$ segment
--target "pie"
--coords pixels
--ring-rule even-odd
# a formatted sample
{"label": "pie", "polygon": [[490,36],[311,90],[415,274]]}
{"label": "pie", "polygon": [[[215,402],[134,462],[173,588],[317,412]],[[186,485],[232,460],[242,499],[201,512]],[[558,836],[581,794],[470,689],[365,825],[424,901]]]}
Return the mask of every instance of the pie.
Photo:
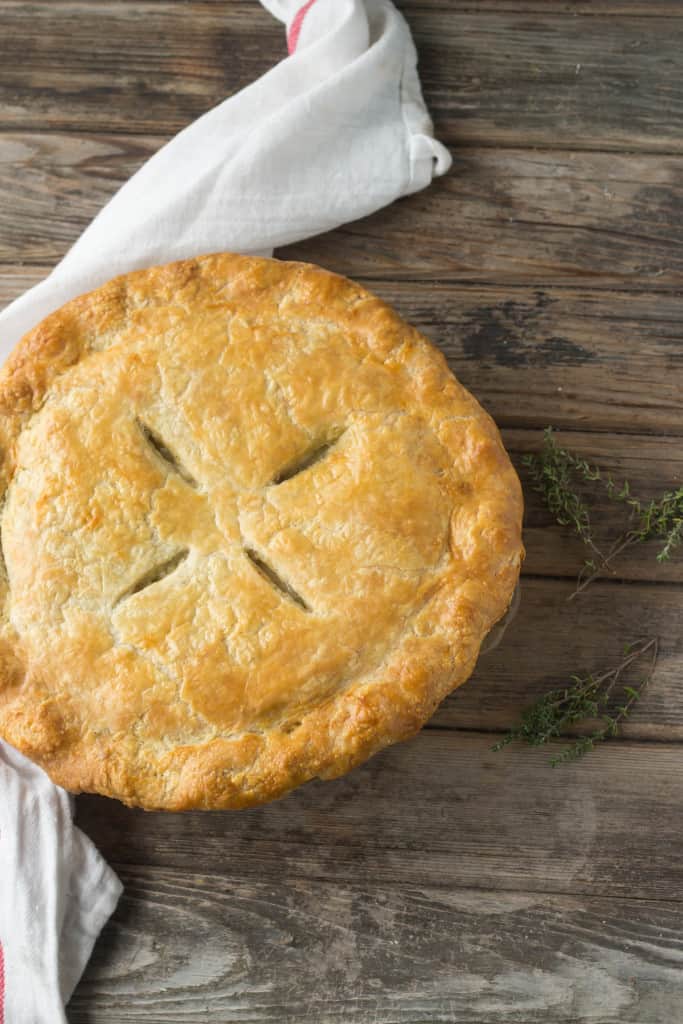
{"label": "pie", "polygon": [[96,792],[150,809],[235,808],[266,802],[315,777],[338,777],[386,745],[417,732],[445,696],[470,676],[483,640],[511,603],[522,558],[520,486],[493,421],[453,376],[436,348],[363,287],[311,265],[218,254],[124,275],[62,307],[25,336],[0,373],[1,518],[0,735],[45,768],[55,782],[70,790]]}

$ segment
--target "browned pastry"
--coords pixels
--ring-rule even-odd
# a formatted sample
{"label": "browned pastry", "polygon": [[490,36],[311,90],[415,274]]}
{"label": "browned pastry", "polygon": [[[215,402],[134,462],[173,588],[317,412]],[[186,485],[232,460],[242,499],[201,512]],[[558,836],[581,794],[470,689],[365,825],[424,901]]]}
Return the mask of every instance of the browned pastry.
{"label": "browned pastry", "polygon": [[337,777],[387,744],[414,734],[443,698],[470,675],[484,637],[509,606],[522,559],[520,487],[492,420],[451,374],[438,350],[383,303],[356,284],[312,266],[221,254],[131,273],[67,304],[24,337],[0,375],[3,515],[0,645],[0,733],[70,790],[99,792],[142,807],[171,809],[244,807],[271,799],[316,776]]}

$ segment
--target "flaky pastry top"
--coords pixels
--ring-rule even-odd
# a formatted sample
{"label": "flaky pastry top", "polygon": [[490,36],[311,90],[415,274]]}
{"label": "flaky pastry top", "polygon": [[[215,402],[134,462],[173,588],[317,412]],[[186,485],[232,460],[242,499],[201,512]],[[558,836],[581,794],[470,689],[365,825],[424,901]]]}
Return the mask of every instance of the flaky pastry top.
{"label": "flaky pastry top", "polygon": [[492,420],[452,375],[437,348],[359,285],[310,265],[218,254],[125,275],[61,308],[26,335],[0,373],[1,517],[0,733],[69,790],[99,792],[145,808],[228,808],[264,802],[311,778],[338,776],[386,745],[417,731],[441,700],[471,674],[483,639],[509,606],[522,558],[520,485]]}

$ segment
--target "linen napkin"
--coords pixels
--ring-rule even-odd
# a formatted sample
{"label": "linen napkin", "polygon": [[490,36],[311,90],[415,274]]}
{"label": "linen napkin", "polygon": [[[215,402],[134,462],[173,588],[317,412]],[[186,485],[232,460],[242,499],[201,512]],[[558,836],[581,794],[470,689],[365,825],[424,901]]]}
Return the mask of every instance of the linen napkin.
{"label": "linen napkin", "polygon": [[[45,281],[28,291],[0,314],[0,360],[4,360],[23,334],[62,303],[124,271],[224,249],[271,256],[275,247],[318,234],[368,214],[402,196],[423,188],[451,165],[448,151],[433,138],[431,123],[422,98],[413,43],[407,23],[388,0],[260,0],[271,13],[286,24],[289,55],[256,82],[217,106],[173,138],[121,188]],[[5,744],[0,746],[0,1024],[57,1024],[65,1020],[63,1009],[89,958],[95,938],[116,905],[122,886],[86,837],[73,825],[71,800],[43,772]]]}
{"label": "linen napkin", "polygon": [[63,789],[56,787],[42,770],[6,744],[0,743],[0,948],[0,1023],[8,1024],[57,1024],[64,1021],[63,1005],[68,1001],[90,956],[96,938],[115,907],[122,890],[121,883],[86,836],[72,823],[73,799]]}
{"label": "linen napkin", "polygon": [[415,50],[407,23],[389,0],[312,0],[301,6],[294,0],[261,0],[264,6],[288,25],[289,56],[252,84],[190,124],[157,153],[117,192],[46,280],[23,295],[0,314],[0,359],[39,320],[69,299],[99,285],[119,273],[205,253],[227,250],[271,256],[274,248],[315,235],[371,213],[406,194],[422,189],[451,166],[449,152],[433,138],[431,122],[421,95]]}

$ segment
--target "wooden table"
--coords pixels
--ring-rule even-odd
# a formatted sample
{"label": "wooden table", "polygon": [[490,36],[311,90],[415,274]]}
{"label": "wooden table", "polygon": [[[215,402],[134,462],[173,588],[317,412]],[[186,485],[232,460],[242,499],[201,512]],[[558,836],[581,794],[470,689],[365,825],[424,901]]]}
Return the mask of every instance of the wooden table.
{"label": "wooden table", "polygon": [[[68,1009],[72,1024],[201,1022],[545,1024],[675,1024],[683,1019],[683,723],[682,556],[657,567],[655,545],[636,548],[619,562],[617,574],[568,605],[582,547],[555,525],[529,487],[522,611],[506,639],[416,739],[382,754],[340,782],[311,784],[278,804],[239,814],[144,814],[92,796],[78,799],[78,821],[120,873],[126,892]],[[679,0],[407,0],[402,5],[415,33],[425,91],[440,137],[453,149],[454,169],[431,188],[361,222],[281,252],[354,276],[370,286],[442,346],[454,370],[496,417],[515,460],[539,446],[542,427],[552,422],[563,440],[651,496],[680,481],[683,463],[683,2]],[[43,277],[111,193],[168,137],[217,101],[256,78],[284,53],[283,30],[252,0],[0,0],[0,299],[4,302]],[[646,631],[662,638],[657,675],[621,736],[574,765],[551,771],[548,750],[490,748],[528,702],[576,670],[609,667],[627,640]],[[619,531],[619,517],[605,505],[599,512],[607,534]]]}

